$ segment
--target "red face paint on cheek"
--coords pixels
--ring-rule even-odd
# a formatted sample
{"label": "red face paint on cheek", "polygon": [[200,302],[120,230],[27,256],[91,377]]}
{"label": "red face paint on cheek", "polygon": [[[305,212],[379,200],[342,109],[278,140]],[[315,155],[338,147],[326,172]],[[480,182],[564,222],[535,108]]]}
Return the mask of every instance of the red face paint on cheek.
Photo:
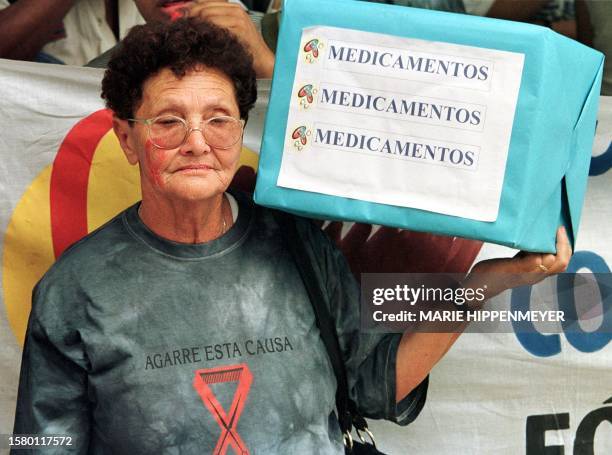
{"label": "red face paint on cheek", "polygon": [[154,146],[150,140],[147,140],[145,144],[146,158],[146,169],[155,185],[162,188],[166,185],[162,177],[162,171],[164,163],[164,151]]}

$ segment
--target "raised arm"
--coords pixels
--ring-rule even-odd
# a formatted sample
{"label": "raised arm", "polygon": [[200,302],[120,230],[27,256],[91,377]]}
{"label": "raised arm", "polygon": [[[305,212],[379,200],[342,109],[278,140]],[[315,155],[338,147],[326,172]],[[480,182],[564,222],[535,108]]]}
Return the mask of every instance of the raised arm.
{"label": "raised arm", "polygon": [[230,3],[225,0],[197,0],[188,12],[188,16],[194,19],[207,20],[221,27],[227,28],[239,38],[251,53],[253,56],[255,72],[258,78],[271,78],[273,73],[274,63],[275,58],[274,54],[268,47],[263,37],[256,28],[249,16],[246,10],[236,3]]}
{"label": "raised arm", "polygon": [[[487,298],[491,298],[507,289],[536,283],[547,277],[564,271],[567,267],[572,253],[568,238],[564,228],[559,228],[557,235],[557,255],[520,252],[512,258],[493,259],[480,262],[475,265],[463,284],[464,287],[476,289],[484,284],[479,282],[482,276],[487,276]],[[397,353],[396,368],[396,401],[399,402],[421,383],[435,365],[444,355],[458,338],[461,333],[425,333],[417,332],[403,334]]]}
{"label": "raised arm", "polygon": [[73,4],[75,0],[20,0],[0,11],[0,58],[8,58],[20,60],[29,60],[35,57],[42,47],[49,42],[54,32]]}

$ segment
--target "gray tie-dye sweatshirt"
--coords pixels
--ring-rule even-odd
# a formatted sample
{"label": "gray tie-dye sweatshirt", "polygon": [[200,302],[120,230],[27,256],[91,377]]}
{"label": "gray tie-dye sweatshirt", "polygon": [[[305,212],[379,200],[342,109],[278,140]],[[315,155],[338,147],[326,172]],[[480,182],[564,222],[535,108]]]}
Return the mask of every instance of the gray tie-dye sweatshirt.
{"label": "gray tie-dye sweatshirt", "polygon": [[[143,224],[134,205],[69,249],[53,266],[35,288],[22,363],[14,433],[22,434],[58,434],[71,436],[73,445],[41,453],[144,454],[197,454],[220,453],[283,454],[343,453],[341,434],[334,414],[336,381],[300,274],[284,245],[272,212],[254,205],[245,195],[233,193],[239,204],[238,220],[221,238],[202,244],[181,244],[158,237]],[[414,419],[424,404],[427,386],[427,379],[397,406],[395,402],[395,359],[400,335],[365,334],[359,331],[359,289],[345,261],[321,230],[302,218],[297,223],[301,239],[314,260],[314,268],[328,297],[343,349],[353,397],[366,417],[390,419],[404,425]]]}

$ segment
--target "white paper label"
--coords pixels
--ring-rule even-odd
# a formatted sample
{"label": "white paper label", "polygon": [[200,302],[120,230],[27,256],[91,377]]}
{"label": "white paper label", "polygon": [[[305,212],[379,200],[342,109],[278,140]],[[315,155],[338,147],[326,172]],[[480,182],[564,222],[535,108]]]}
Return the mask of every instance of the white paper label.
{"label": "white paper label", "polygon": [[303,30],[293,88],[281,167],[277,184],[283,187],[392,205],[415,208],[482,221],[493,221],[497,218],[510,139],[524,61],[524,54],[446,43],[403,38],[374,33],[328,27],[311,27]]}

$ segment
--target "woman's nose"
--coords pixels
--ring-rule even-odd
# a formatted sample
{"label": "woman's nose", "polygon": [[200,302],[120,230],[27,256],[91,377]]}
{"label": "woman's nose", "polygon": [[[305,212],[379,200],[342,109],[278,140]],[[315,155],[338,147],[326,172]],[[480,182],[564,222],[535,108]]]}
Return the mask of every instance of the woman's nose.
{"label": "woman's nose", "polygon": [[211,151],[211,147],[206,141],[203,130],[199,128],[190,128],[188,132],[186,137],[185,142],[181,148],[181,152],[189,154],[198,155],[209,152]]}

